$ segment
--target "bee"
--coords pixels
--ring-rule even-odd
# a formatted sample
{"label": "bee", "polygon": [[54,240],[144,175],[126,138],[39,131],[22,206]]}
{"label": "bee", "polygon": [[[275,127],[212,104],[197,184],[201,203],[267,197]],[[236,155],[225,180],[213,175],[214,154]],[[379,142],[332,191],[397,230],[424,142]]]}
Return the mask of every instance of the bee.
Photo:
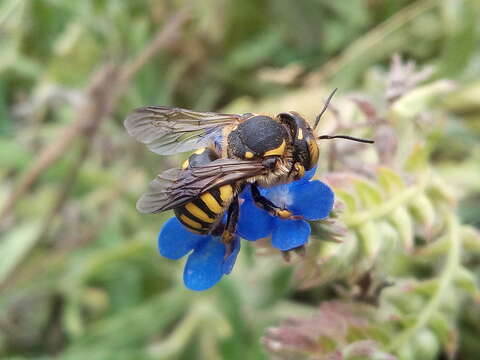
{"label": "bee", "polygon": [[186,109],[161,106],[148,106],[137,109],[125,119],[124,125],[128,133],[155,153],[166,155],[196,150],[180,167],[167,170],[159,174],[150,184],[147,191],[137,202],[137,209],[143,213],[157,213],[172,209],[180,222],[192,233],[220,236],[228,249],[234,235],[239,213],[239,195],[249,183],[254,202],[272,215],[287,219],[298,219],[290,210],[280,207],[261,195],[258,187],[270,187],[291,182],[302,178],[306,172],[316,166],[319,156],[318,139],[342,138],[368,143],[374,141],[342,135],[328,136],[317,136],[314,130],[333,96],[336,88],[328,98],[313,127],[297,112],[283,112],[274,117],[254,113],[234,114],[207,112],[198,112]]}

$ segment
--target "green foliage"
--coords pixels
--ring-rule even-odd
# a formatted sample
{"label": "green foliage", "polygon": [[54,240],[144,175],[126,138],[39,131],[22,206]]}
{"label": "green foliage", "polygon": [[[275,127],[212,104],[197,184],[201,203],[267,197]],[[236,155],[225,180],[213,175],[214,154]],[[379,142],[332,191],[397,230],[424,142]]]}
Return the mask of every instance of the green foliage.
{"label": "green foliage", "polygon": [[[95,130],[83,129],[48,168],[44,169],[0,222],[0,357],[20,359],[161,359],[282,359],[427,359],[448,358],[477,359],[479,350],[480,314],[478,303],[480,240],[476,227],[480,227],[480,164],[479,5],[475,0],[297,1],[273,0],[229,2],[217,0],[191,2],[140,0],[31,1],[3,0],[0,9],[0,212],[27,179],[48,147],[60,142],[79,115],[97,70],[107,62],[122,63],[134,60],[181,8],[189,7],[191,18],[174,40],[139,70],[113,110]],[[182,288],[181,263],[160,258],[155,247],[156,233],[170,214],[139,215],[134,203],[158,170],[179,165],[184,155],[160,158],[132,141],[121,126],[122,118],[135,107],[148,104],[174,105],[201,110],[271,113],[296,110],[313,120],[330,88],[339,87],[339,92],[320,124],[320,133],[342,133],[375,138],[375,146],[337,141],[322,142],[318,177],[335,188],[337,203],[331,218],[316,225],[305,258],[293,257],[292,264],[283,264],[280,254],[274,254],[267,240],[243,245],[235,270],[213,289],[199,294]],[[411,64],[396,61],[387,69],[394,51],[424,66],[418,73]],[[110,93],[118,87],[114,82],[107,87]]]}
{"label": "green foliage", "polygon": [[[404,359],[435,359],[442,348],[446,354],[453,356],[457,349],[456,338],[458,334],[456,322],[464,303],[479,296],[474,273],[462,266],[461,250],[471,239],[471,228],[460,225],[457,217],[452,211],[455,194],[442,180],[428,164],[428,154],[424,147],[415,145],[406,158],[394,156],[399,162],[376,168],[373,179],[346,173],[329,173],[325,179],[335,186],[335,193],[345,205],[337,220],[349,230],[341,244],[318,242],[300,268],[299,275],[305,288],[309,288],[326,282],[345,279],[354,296],[368,302],[378,303],[374,319],[369,320],[373,329],[364,339],[374,340],[382,344],[382,348]],[[425,90],[413,90],[392,104],[393,112],[389,111],[395,122],[381,116],[389,126],[399,128],[394,132],[398,137],[398,149],[406,149],[402,142],[415,143],[415,139],[402,137],[402,131],[408,131],[402,122],[411,122],[428,105],[428,91],[436,93],[436,86],[424,86]],[[365,275],[377,278],[377,282],[370,280],[365,283]],[[328,231],[323,230],[323,237],[328,236]],[[404,108],[402,102],[411,104]],[[383,151],[379,143],[377,151]],[[408,184],[402,177],[408,178]],[[318,235],[322,237],[322,228]],[[436,249],[433,256],[432,248]]]}

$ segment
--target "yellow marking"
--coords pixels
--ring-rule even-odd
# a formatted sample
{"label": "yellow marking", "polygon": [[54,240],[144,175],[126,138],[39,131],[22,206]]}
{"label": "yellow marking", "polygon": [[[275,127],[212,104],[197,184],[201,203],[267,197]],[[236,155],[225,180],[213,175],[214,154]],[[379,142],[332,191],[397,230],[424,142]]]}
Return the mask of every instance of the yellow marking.
{"label": "yellow marking", "polygon": [[277,213],[278,216],[283,219],[288,219],[291,215],[292,217],[292,213],[290,211],[286,210],[279,210]]}
{"label": "yellow marking", "polygon": [[222,207],[211,194],[207,192],[201,195],[200,198],[211,211],[217,214],[219,214],[223,212],[223,208]]}
{"label": "yellow marking", "polygon": [[298,128],[298,132],[297,137],[300,141],[301,140],[303,139],[303,130],[300,128]]}
{"label": "yellow marking", "polygon": [[274,149],[268,151],[264,153],[264,156],[269,156],[278,155],[280,156],[284,154],[286,144],[284,139],[279,147],[278,147]]}
{"label": "yellow marking", "polygon": [[296,171],[297,171],[299,179],[303,177],[305,173],[305,169],[303,165],[297,162],[294,166]]}
{"label": "yellow marking", "polygon": [[215,219],[210,218],[205,212],[194,204],[192,203],[188,203],[185,207],[187,211],[188,211],[197,218],[208,223],[211,223],[215,221]]}
{"label": "yellow marking", "polygon": [[191,227],[195,229],[201,229],[202,227],[203,226],[199,223],[189,218],[183,214],[181,216],[180,214],[180,219],[186,224]]}
{"label": "yellow marking", "polygon": [[199,155],[203,153],[206,149],[207,148],[201,148],[199,149],[194,152],[194,153]]}
{"label": "yellow marking", "polygon": [[189,166],[189,161],[188,159],[184,161],[182,165],[182,169],[187,169]]}
{"label": "yellow marking", "polygon": [[233,189],[231,185],[224,185],[219,188],[220,192],[220,196],[223,202],[226,203],[230,201],[233,195]]}
{"label": "yellow marking", "polygon": [[316,139],[311,138],[308,142],[308,146],[309,150],[311,163],[312,167],[315,166],[318,161],[319,153],[318,145],[317,144],[315,140]]}
{"label": "yellow marking", "polygon": [[252,152],[248,151],[245,153],[245,158],[249,159],[253,158],[254,154]]}

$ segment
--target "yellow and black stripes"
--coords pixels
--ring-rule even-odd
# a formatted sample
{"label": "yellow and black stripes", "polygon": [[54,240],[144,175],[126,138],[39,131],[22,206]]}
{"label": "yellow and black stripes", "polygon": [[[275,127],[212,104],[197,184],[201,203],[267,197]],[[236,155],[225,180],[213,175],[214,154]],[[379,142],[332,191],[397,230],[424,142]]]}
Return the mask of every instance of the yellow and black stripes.
{"label": "yellow and black stripes", "polygon": [[217,188],[214,188],[196,198],[192,201],[175,209],[175,214],[179,221],[190,230],[196,233],[205,234],[212,230],[213,226],[217,224],[219,220],[227,209],[237,192],[235,185],[226,184]]}
{"label": "yellow and black stripes", "polygon": [[[191,201],[174,209],[175,214],[179,221],[191,231],[196,233],[203,234],[209,233],[218,223],[220,219],[228,208],[233,198],[238,193],[236,185],[227,184],[212,189],[200,195]],[[218,154],[211,148],[201,148],[196,151],[183,163],[182,168],[185,169],[204,165],[213,161],[219,158]]]}
{"label": "yellow and black stripes", "polygon": [[[207,214],[196,205],[192,202],[179,207],[175,209],[175,214],[179,221],[190,230],[194,232],[199,234],[208,233],[211,226],[215,221],[216,217],[211,218],[207,216]],[[189,207],[190,211],[186,209]]]}

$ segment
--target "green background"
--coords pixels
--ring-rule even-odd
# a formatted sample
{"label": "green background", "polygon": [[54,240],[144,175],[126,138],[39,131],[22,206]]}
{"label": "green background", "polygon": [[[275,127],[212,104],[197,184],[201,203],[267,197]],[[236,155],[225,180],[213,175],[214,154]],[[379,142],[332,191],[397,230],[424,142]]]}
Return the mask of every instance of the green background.
{"label": "green background", "polygon": [[[476,359],[479,352],[480,318],[478,285],[480,257],[480,205],[480,3],[473,0],[357,0],[341,1],[313,0],[173,1],[151,0],[0,0],[0,357],[19,359],[297,359],[390,359],[388,353],[400,359]],[[177,166],[188,154],[166,157],[155,155],[129,137],[122,126],[123,118],[136,107],[152,104],[176,106],[205,111],[264,112],[300,111],[312,121],[332,88],[340,88],[333,102],[334,110],[322,119],[321,132],[330,133],[341,121],[343,133],[376,138],[379,147],[344,153],[339,142],[338,163],[331,163],[331,143],[322,143],[318,176],[333,186],[344,210],[337,208],[332,221],[316,226],[305,260],[295,258],[287,265],[266,241],[259,244],[244,243],[235,270],[211,290],[200,293],[186,290],[182,282],[183,261],[163,260],[156,251],[156,234],[170,214],[142,215],[135,210],[135,202],[158,171]],[[407,66],[400,69],[401,97],[395,102],[386,100],[391,59],[395,53],[417,64],[417,73]],[[298,318],[297,327],[283,322],[285,318]],[[348,302],[360,319],[341,307]],[[376,295],[385,280],[394,284]],[[355,108],[353,97],[365,107],[363,112]],[[372,107],[378,116],[367,116]],[[343,305],[328,307],[335,300]]]}

